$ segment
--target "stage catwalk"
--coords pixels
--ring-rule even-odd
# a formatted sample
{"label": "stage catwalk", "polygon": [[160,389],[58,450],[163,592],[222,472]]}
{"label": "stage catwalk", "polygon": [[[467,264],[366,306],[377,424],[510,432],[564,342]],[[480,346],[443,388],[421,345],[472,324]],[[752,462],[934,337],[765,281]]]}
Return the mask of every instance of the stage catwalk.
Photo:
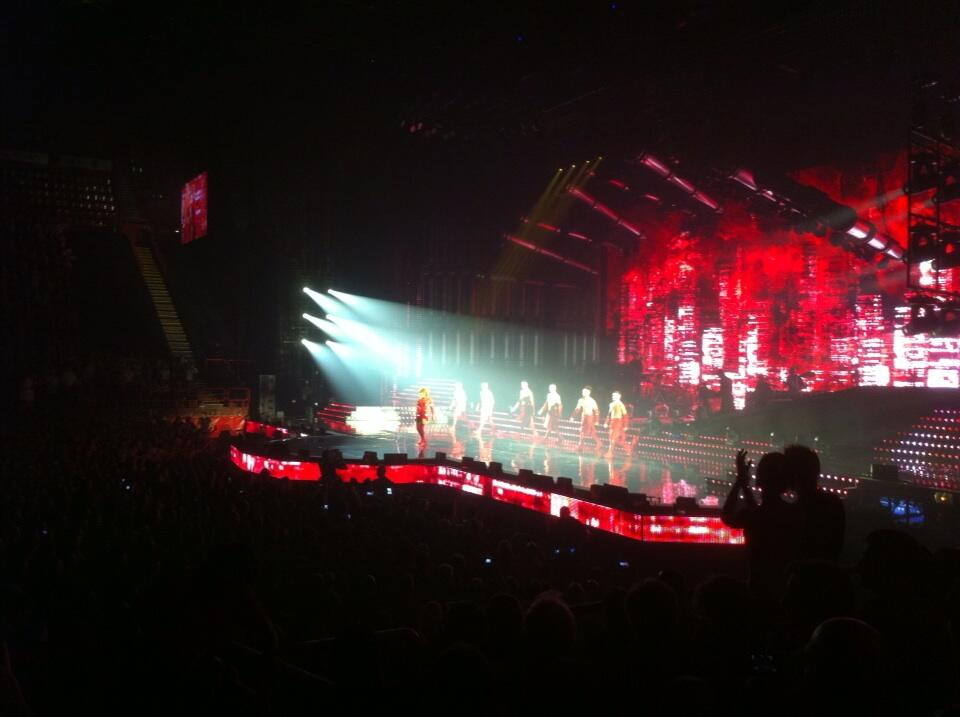
{"label": "stage catwalk", "polygon": [[433,457],[437,451],[457,460],[467,456],[486,463],[499,462],[507,473],[516,473],[521,470],[558,477],[570,477],[575,485],[585,487],[599,482],[622,486],[635,493],[645,493],[654,501],[670,504],[678,497],[693,497],[703,505],[716,505],[716,497],[702,473],[678,463],[670,464],[644,457],[632,451],[618,450],[613,456],[587,448],[583,452],[506,436],[480,439],[472,436],[456,443],[446,434],[431,435],[426,451],[420,452],[417,434],[400,431],[389,435],[367,436],[331,434],[290,439],[288,443],[293,455],[304,449],[317,456],[326,448],[337,448],[348,458],[359,458],[367,451],[377,452],[381,457],[385,453],[401,453],[411,457]]}

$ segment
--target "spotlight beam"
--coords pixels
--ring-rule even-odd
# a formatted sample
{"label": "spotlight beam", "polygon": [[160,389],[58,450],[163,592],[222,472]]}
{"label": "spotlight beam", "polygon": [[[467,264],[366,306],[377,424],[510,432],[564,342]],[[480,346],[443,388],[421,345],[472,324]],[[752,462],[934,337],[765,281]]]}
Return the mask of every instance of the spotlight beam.
{"label": "spotlight beam", "polygon": [[338,309],[342,309],[344,305],[335,299],[306,287],[302,290],[326,313],[330,313]]}
{"label": "spotlight beam", "polygon": [[342,334],[342,330],[335,324],[330,321],[305,313],[301,316],[306,320],[332,337],[340,337]]}
{"label": "spotlight beam", "polygon": [[340,329],[343,339],[364,345],[377,352],[390,352],[392,347],[380,332],[375,331],[365,324],[337,315],[329,315],[329,319]]}
{"label": "spotlight beam", "polygon": [[328,293],[333,296],[345,305],[346,305],[352,308],[357,308],[361,305],[362,301],[361,297],[359,297],[332,289],[328,289]]}

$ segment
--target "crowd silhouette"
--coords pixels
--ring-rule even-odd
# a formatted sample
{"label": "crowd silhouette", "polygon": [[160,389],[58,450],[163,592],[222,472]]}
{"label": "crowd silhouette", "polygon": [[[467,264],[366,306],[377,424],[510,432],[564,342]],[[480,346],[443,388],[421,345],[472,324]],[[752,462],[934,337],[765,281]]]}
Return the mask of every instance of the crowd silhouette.
{"label": "crowd silhouette", "polygon": [[0,561],[2,568],[0,713],[45,715],[72,712],[279,714],[328,710],[334,690],[382,688],[406,695],[428,709],[450,709],[450,698],[510,710],[520,693],[588,690],[595,702],[642,714],[893,714],[956,715],[959,551],[930,551],[902,532],[872,533],[855,565],[838,563],[844,533],[843,506],[816,490],[815,453],[798,446],[759,459],[754,491],[746,454],[737,458],[738,476],[723,516],[746,531],[747,550],[675,545],[666,551],[589,530],[566,513],[557,519],[432,486],[394,486],[383,476],[370,484],[342,483],[337,475],[338,453],[326,454],[320,483],[297,483],[244,474],[225,461],[226,446],[197,427],[98,404],[98,411],[30,412],[8,434],[1,460]]}

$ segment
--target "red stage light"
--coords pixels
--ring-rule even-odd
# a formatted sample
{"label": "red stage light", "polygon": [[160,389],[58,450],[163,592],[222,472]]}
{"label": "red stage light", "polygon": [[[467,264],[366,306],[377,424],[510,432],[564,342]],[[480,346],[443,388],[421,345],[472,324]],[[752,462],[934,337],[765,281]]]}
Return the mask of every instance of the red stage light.
{"label": "red stage light", "polygon": [[[572,517],[588,526],[640,541],[740,545],[744,544],[743,531],[727,528],[718,516],[651,516],[611,507],[550,491],[540,490],[517,484],[507,477],[496,477],[455,467],[425,463],[408,463],[386,466],[386,478],[397,484],[422,483],[448,487],[558,517],[562,508],[568,508]],[[234,445],[231,449],[231,461],[242,470],[258,474],[265,470],[273,477],[297,480],[320,480],[320,468],[317,463],[268,459],[244,452]],[[336,471],[342,480],[364,482],[377,478],[376,466],[354,463],[348,463]]]}

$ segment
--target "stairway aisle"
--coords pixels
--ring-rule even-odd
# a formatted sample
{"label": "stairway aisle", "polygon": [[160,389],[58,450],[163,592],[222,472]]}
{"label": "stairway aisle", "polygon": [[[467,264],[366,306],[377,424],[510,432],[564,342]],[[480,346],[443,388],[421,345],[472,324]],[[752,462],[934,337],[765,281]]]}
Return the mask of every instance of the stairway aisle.
{"label": "stairway aisle", "polygon": [[132,246],[142,276],[146,284],[165,337],[171,356],[184,359],[194,365],[194,356],[181,321],[174,305],[165,281],[159,269],[152,251],[149,247]]}

